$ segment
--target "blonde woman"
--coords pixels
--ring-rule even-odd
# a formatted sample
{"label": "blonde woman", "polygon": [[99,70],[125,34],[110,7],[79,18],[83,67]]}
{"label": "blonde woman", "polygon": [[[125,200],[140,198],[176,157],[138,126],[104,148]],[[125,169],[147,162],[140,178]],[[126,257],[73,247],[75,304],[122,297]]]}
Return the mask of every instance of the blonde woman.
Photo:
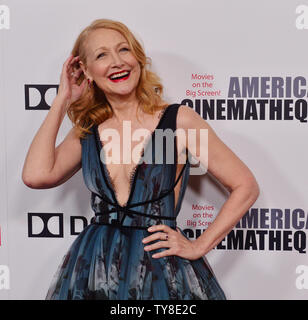
{"label": "blonde woman", "polygon": [[[25,184],[32,188],[51,188],[64,183],[82,167],[84,181],[91,193],[91,204],[94,214],[90,224],[82,231],[72,244],[55,274],[45,299],[120,299],[155,300],[226,299],[225,295],[206,260],[205,255],[222,240],[255,201],[259,193],[257,182],[249,169],[216,135],[208,123],[189,107],[175,103],[169,104],[162,99],[163,88],[157,75],[149,70],[150,62],[139,42],[123,23],[107,19],[99,19],[83,30],[76,41],[71,55],[63,65],[58,93],[45,120],[36,134],[26,157],[22,177]],[[193,154],[230,192],[230,196],[224,204],[213,224],[196,240],[189,240],[176,224],[176,218],[180,210],[188,181],[190,169],[189,154]],[[173,162],[164,162],[145,161],[146,154],[155,159],[155,140],[159,129],[182,130],[183,135],[175,136],[156,147],[162,147],[162,152],[171,151]],[[55,143],[59,128],[66,113],[74,126],[61,144],[55,148]],[[186,136],[188,129],[196,129],[196,151],[186,144]],[[141,130],[147,131],[142,142],[127,136],[127,132],[135,133]],[[201,143],[200,129],[208,129],[208,146]],[[135,161],[106,161],[112,150],[112,159],[135,159]],[[202,156],[206,154],[208,148],[208,159]]]}

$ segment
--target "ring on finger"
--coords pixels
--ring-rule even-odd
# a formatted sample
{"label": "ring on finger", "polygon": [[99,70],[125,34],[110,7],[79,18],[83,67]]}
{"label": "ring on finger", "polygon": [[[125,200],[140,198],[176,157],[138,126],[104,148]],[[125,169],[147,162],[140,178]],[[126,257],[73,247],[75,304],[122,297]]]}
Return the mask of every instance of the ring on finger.
{"label": "ring on finger", "polygon": [[165,240],[169,240],[167,239],[169,238],[167,232],[165,235]]}

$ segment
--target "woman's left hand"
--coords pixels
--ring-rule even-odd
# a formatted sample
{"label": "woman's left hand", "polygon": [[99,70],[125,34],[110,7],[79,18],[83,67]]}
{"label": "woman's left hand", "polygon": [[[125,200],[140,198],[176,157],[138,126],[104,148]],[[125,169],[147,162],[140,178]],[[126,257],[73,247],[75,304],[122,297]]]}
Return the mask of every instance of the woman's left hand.
{"label": "woman's left hand", "polygon": [[[153,258],[159,258],[172,255],[176,255],[189,260],[195,260],[199,258],[203,255],[199,246],[196,240],[189,240],[183,236],[177,227],[177,231],[174,230],[166,225],[162,224],[152,226],[147,229],[150,232],[156,232],[153,234],[143,239],[142,242],[145,244],[152,241],[157,240],[162,240],[150,245],[145,246],[144,249],[146,251],[154,250],[160,248],[168,248],[170,249],[152,255]],[[163,231],[161,232],[157,232],[155,231]]]}

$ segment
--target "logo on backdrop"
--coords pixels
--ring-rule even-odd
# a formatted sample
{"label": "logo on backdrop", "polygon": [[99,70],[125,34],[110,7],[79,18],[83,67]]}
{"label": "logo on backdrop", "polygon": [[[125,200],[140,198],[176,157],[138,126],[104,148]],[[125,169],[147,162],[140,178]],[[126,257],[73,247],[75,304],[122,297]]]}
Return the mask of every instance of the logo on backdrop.
{"label": "logo on backdrop", "polygon": [[0,265],[0,290],[4,289],[9,290],[10,288],[10,276],[9,267],[6,265]]}
{"label": "logo on backdrop", "polygon": [[33,237],[56,238],[63,237],[63,213],[28,213],[28,236]]}
{"label": "logo on backdrop", "polygon": [[25,109],[28,110],[49,110],[52,104],[52,102],[56,96],[58,92],[58,89],[59,85],[36,84],[26,84],[25,87]]}
{"label": "logo on backdrop", "polygon": [[[220,250],[251,250],[260,251],[264,250],[275,251],[296,251],[302,254],[306,253],[307,242],[308,214],[302,209],[298,208],[294,209],[266,208],[251,208],[242,218],[231,232],[220,242],[215,249]],[[205,210],[203,207],[202,212],[194,213],[193,219],[187,220],[187,226],[198,227],[195,229],[187,228],[183,230],[189,238],[195,238],[202,234],[205,230],[213,221],[214,217],[211,211],[213,209],[208,206]],[[206,228],[197,228],[202,226]]]}
{"label": "logo on backdrop", "polygon": [[3,29],[10,29],[10,11],[8,6],[4,5],[0,5],[0,30]]}
{"label": "logo on backdrop", "polygon": [[308,266],[304,265],[298,265],[296,269],[296,274],[300,274],[296,279],[296,280],[295,284],[297,289],[301,290],[304,289],[308,290]]}
{"label": "logo on backdrop", "polygon": [[[296,120],[302,123],[307,123],[308,109],[307,101],[308,93],[308,84],[306,78],[302,76],[290,77],[265,76],[261,77],[239,77],[230,77],[228,90],[227,99],[215,98],[198,99],[198,96],[204,96],[204,91],[208,97],[211,95],[216,97],[221,95],[220,90],[208,91],[197,90],[193,96],[192,90],[186,90],[186,97],[196,97],[196,99],[187,98],[182,100],[181,104],[185,104],[192,108],[206,120]],[[193,82],[193,86],[200,83]]]}
{"label": "logo on backdrop", "polygon": [[295,21],[295,25],[298,30],[308,29],[308,6],[306,5],[298,5],[295,10],[295,13],[298,15]]}
{"label": "logo on backdrop", "polygon": [[[49,238],[64,238],[64,232],[63,213],[28,213],[28,237]],[[84,229],[88,226],[88,221],[86,217],[80,216],[70,216],[70,235],[78,235]]]}
{"label": "logo on backdrop", "polygon": [[[251,208],[241,219],[233,229],[214,249],[219,250],[246,250],[261,251],[265,250],[272,251],[296,251],[302,254],[306,254],[307,242],[308,214],[302,209],[298,208],[294,209],[266,208]],[[63,213],[28,213],[28,237],[51,238],[55,238],[64,237]],[[193,204],[192,207],[192,217],[185,220],[185,227],[183,230],[187,237],[192,239],[198,237],[212,224],[216,217],[214,206]],[[69,235],[79,235],[89,224],[87,218],[83,216],[70,216]]]}

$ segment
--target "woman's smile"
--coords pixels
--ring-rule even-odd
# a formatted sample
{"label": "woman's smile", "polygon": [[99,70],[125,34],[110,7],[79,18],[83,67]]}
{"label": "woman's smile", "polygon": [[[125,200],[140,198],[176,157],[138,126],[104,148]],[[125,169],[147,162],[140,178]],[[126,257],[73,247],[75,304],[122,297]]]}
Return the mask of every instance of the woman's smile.
{"label": "woman's smile", "polygon": [[109,80],[116,83],[119,82],[124,81],[128,79],[130,75],[130,71],[121,71],[119,72],[113,73],[113,74],[109,76]]}

